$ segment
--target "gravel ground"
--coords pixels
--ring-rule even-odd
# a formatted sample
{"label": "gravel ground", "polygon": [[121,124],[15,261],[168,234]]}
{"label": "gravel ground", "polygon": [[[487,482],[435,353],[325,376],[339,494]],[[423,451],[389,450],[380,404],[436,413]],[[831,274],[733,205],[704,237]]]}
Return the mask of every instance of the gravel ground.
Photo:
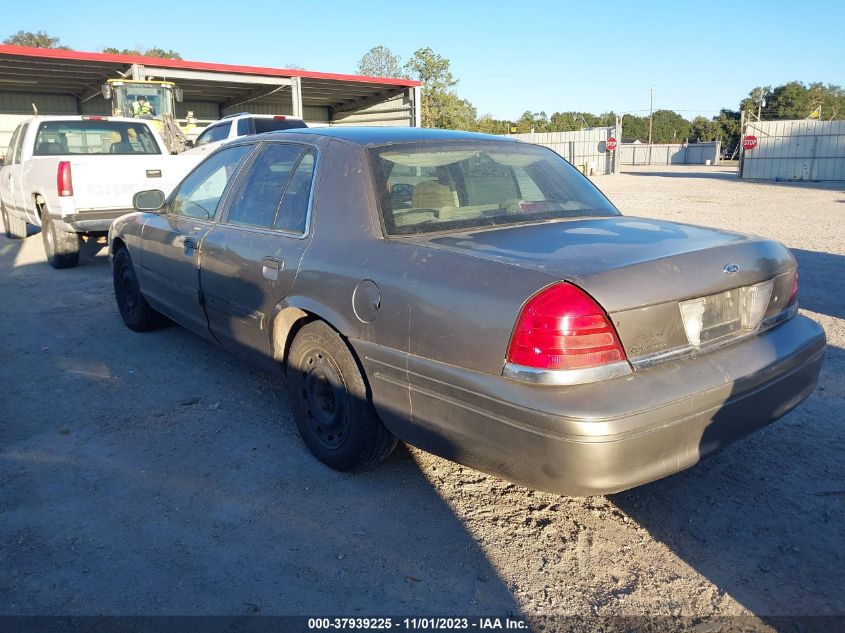
{"label": "gravel ground", "polygon": [[324,614],[723,615],[845,615],[845,498],[843,420],[845,406],[845,194],[839,186],[741,183],[725,168],[648,168],[594,180],[625,213],[758,233],[777,238],[793,249],[800,263],[802,312],[824,325],[830,342],[819,390],[786,418],[688,471],[629,492],[606,497],[568,498],[531,491],[403,446],[381,469],[357,477],[335,473],[314,460],[297,437],[282,385],[176,326],[145,335],[128,332],[114,307],[106,252],[89,247],[79,268],[56,272],[45,265],[40,237],[34,231],[24,242],[0,239],[0,614]]}

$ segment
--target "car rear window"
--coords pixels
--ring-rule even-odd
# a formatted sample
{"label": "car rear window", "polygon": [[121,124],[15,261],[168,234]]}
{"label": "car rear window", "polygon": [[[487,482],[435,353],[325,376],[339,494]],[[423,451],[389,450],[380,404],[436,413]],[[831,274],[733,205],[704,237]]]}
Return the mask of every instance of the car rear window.
{"label": "car rear window", "polygon": [[81,120],[79,121],[47,121],[40,124],[36,137],[33,155],[39,156],[50,155],[132,154],[161,154],[160,149],[148,126],[143,123],[97,120]]}
{"label": "car rear window", "polygon": [[547,148],[523,143],[486,141],[452,142],[433,142],[397,144],[371,149],[370,154],[381,213],[386,231],[389,235],[403,235],[505,225],[590,216],[618,215],[618,211],[591,183],[562,158]]}
{"label": "car rear window", "polygon": [[306,128],[307,126],[302,120],[285,118],[284,119],[268,118],[254,118],[255,134],[289,129]]}

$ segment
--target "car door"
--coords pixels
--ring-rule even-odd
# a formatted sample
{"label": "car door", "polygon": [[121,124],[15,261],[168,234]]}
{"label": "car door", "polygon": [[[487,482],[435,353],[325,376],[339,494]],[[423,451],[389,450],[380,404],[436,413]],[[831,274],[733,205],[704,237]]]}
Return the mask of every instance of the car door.
{"label": "car door", "polygon": [[203,240],[201,266],[201,289],[211,332],[224,347],[259,364],[272,365],[271,328],[274,309],[292,288],[300,261],[310,240],[308,229],[312,187],[317,161],[317,149],[304,144],[277,142],[262,143],[231,195],[223,219]]}
{"label": "car door", "polygon": [[22,204],[22,154],[23,142],[27,132],[29,124],[24,122],[15,131],[9,145],[5,165],[0,176],[0,196],[8,211],[17,210],[16,215],[27,211]]}
{"label": "car door", "polygon": [[217,211],[240,164],[254,146],[250,144],[231,147],[214,154],[197,166],[176,189],[162,212],[147,219],[142,232],[141,285],[145,296],[154,307],[186,327],[204,335],[208,334],[207,324],[199,292],[199,269],[200,247],[203,239],[213,226]]}

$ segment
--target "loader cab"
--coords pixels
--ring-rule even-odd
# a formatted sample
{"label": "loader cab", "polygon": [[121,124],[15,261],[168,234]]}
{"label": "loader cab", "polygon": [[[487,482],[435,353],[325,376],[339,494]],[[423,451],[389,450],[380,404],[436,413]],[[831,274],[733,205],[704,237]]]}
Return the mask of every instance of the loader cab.
{"label": "loader cab", "polygon": [[135,117],[133,102],[137,102],[138,96],[143,96],[152,108],[152,114],[142,115],[141,118],[160,120],[166,113],[176,118],[176,103],[181,102],[183,97],[181,89],[171,82],[161,81],[109,80],[102,88],[103,97],[112,102],[112,114],[116,116]]}

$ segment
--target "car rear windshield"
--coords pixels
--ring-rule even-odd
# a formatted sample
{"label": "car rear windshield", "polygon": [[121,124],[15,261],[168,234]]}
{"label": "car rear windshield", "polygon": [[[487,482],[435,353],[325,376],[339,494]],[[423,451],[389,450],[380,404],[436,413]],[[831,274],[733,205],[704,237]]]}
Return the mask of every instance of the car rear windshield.
{"label": "car rear windshield", "polygon": [[388,235],[403,235],[507,225],[590,216],[618,215],[618,211],[593,185],[567,162],[548,148],[523,143],[486,141],[434,142],[389,145],[372,149],[370,153],[381,212]]}
{"label": "car rear windshield", "polygon": [[268,132],[307,127],[304,121],[296,119],[254,118],[255,133],[258,134]]}
{"label": "car rear windshield", "polygon": [[33,154],[37,156],[52,155],[133,154],[157,154],[161,153],[157,143],[148,126],[142,123],[101,120],[83,120],[79,121],[47,121],[40,124],[36,138]]}

